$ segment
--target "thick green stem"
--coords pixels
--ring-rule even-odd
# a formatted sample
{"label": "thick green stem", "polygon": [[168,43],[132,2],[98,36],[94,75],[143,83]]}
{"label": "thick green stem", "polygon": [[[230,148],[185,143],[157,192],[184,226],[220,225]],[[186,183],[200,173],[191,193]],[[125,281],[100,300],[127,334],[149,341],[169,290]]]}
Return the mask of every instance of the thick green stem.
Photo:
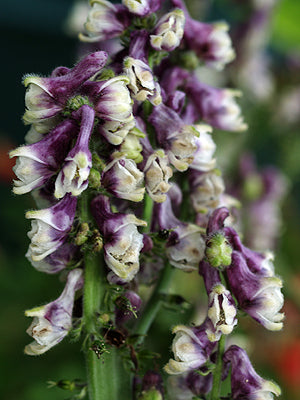
{"label": "thick green stem", "polygon": [[151,296],[141,317],[138,321],[135,332],[136,334],[141,335],[138,343],[142,343],[145,335],[146,335],[160,308],[162,303],[162,294],[167,292],[170,284],[171,277],[173,273],[173,268],[168,262],[167,264],[161,273],[159,280]]}
{"label": "thick green stem", "polygon": [[219,341],[218,346],[216,365],[214,370],[213,373],[213,385],[211,393],[211,400],[219,400],[220,398],[221,381],[222,375],[222,365],[223,367],[222,358],[225,349],[226,335],[222,335]]}

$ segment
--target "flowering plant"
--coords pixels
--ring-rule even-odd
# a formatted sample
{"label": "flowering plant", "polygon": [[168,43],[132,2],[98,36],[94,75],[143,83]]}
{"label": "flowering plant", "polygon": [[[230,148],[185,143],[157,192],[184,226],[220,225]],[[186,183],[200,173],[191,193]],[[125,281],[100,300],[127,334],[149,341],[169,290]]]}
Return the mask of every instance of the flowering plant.
{"label": "flowering plant", "polygon": [[[26,212],[26,218],[32,219],[32,228],[28,235],[31,242],[26,256],[36,270],[51,274],[61,273],[68,279],[61,297],[47,305],[26,311],[26,316],[35,318],[27,331],[35,341],[24,348],[28,355],[43,354],[68,335],[74,340],[81,340],[87,363],[87,380],[77,398],[88,393],[90,400],[129,398],[144,400],[204,398],[219,399],[222,381],[227,378],[231,366],[231,393],[227,399],[269,399],[280,394],[279,386],[260,377],[254,370],[245,351],[234,344],[226,346],[226,339],[236,328],[241,309],[268,330],[280,330],[283,324],[281,280],[275,273],[270,254],[251,250],[242,243],[236,218],[238,201],[228,194],[214,154],[216,149],[212,130],[242,131],[247,128],[236,100],[240,91],[212,87],[198,77],[197,66],[201,63],[220,71],[235,57],[226,24],[211,24],[193,20],[182,0],[171,0],[171,10],[166,11],[161,0],[126,1],[116,5],[104,0],[90,0],[91,8],[80,40],[95,43],[96,51],[85,55],[74,68],[58,67],[46,78],[29,75],[23,80],[26,87],[24,123],[32,126],[26,136],[27,144],[11,151],[10,156],[16,157],[14,194],[32,193],[39,209]],[[183,274],[196,270],[203,279],[209,303],[203,320],[196,325],[181,324],[173,327],[173,355],[163,369],[171,378],[163,382],[164,371],[158,368],[155,355],[146,351],[150,327],[164,303],[174,307],[176,295],[168,293],[175,268]],[[72,317],[75,295],[82,305],[81,315]],[[152,288],[148,300],[142,295],[143,287]]]}

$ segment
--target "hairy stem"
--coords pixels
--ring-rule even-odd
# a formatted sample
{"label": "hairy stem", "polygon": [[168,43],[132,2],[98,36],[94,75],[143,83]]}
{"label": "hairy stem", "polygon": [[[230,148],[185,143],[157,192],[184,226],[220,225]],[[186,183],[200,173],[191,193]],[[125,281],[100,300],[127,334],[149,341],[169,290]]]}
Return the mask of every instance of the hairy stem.
{"label": "hairy stem", "polygon": [[211,400],[219,400],[220,398],[221,381],[222,375],[222,357],[224,352],[226,339],[226,335],[222,335],[219,341],[218,346],[216,365],[214,370],[213,373],[213,385],[211,393]]}

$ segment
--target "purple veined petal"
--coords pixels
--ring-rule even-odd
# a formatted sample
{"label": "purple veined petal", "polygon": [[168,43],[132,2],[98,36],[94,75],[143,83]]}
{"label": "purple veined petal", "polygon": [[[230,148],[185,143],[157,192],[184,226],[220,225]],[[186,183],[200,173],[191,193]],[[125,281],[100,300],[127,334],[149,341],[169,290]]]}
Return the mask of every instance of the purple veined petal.
{"label": "purple veined petal", "polygon": [[65,196],[66,193],[71,193],[74,197],[79,195],[88,187],[88,178],[92,164],[92,156],[89,147],[89,141],[92,133],[94,122],[95,113],[93,109],[87,105],[83,105],[80,109],[73,113],[74,117],[78,117],[81,119],[80,124],[80,131],[75,146],[70,151],[66,158],[63,166],[57,177],[55,184],[55,197],[59,199]]}
{"label": "purple veined petal", "polygon": [[233,400],[238,400],[242,398],[246,400],[273,400],[273,395],[278,396],[282,393],[279,386],[273,382],[265,380],[257,374],[252,365],[245,350],[235,345],[231,345],[226,351],[223,357],[223,361],[231,363],[231,387]]}
{"label": "purple veined petal", "polygon": [[161,86],[166,92],[168,96],[172,94],[178,89],[180,90],[180,89],[184,91],[185,85],[187,81],[190,76],[190,73],[186,70],[176,66],[166,70],[163,74],[160,82]]}
{"label": "purple veined petal", "polygon": [[228,209],[224,207],[222,207],[215,210],[214,210],[209,219],[208,225],[207,228],[207,235],[210,235],[224,228],[224,221],[228,218],[230,213]]}
{"label": "purple veined petal", "polygon": [[106,62],[108,55],[104,52],[100,51],[88,55],[84,58],[73,68],[66,73],[55,77],[43,78],[36,76],[27,76],[24,80],[24,85],[28,88],[25,96],[26,110],[23,118],[26,124],[35,123],[39,123],[54,117],[62,111],[65,106],[68,99],[78,93],[82,84],[102,69]]}
{"label": "purple veined petal", "polygon": [[86,23],[84,25],[87,35],[80,33],[79,35],[79,39],[84,42],[96,42],[111,39],[121,35],[124,30],[130,25],[130,18],[128,10],[124,6],[117,4],[113,4],[109,1],[103,0],[92,0],[90,3],[92,7],[89,12]]}
{"label": "purple veined petal", "polygon": [[149,32],[145,29],[140,29],[142,30],[137,30],[132,32],[130,36],[130,41],[129,50],[128,52],[130,57],[136,60],[139,60],[146,64],[148,64],[148,60],[149,40]]}
{"label": "purple veined petal", "polygon": [[29,355],[37,355],[42,354],[60,342],[68,333],[71,328],[72,322],[72,314],[75,292],[83,286],[82,270],[78,269],[74,269],[69,273],[66,285],[60,297],[56,300],[44,306],[25,311],[26,316],[34,318],[27,332],[35,341],[25,347],[25,353]]}
{"label": "purple veined petal", "polygon": [[22,146],[10,152],[10,157],[18,157],[14,171],[18,179],[14,181],[14,186],[13,190],[15,194],[21,194],[26,193],[45,184],[49,178],[55,174],[60,166],[66,155],[72,139],[77,133],[78,129],[76,123],[70,120],[65,120],[54,129],[40,141],[30,145]]}
{"label": "purple veined petal", "polygon": [[155,26],[153,34],[150,37],[151,46],[158,51],[173,51],[180,43],[183,36],[184,30],[185,19],[183,11],[180,9],[175,9],[170,12],[162,17]]}
{"label": "purple veined petal", "polygon": [[181,374],[188,371],[196,369],[203,365],[208,359],[215,347],[216,342],[210,342],[206,333],[207,328],[212,324],[207,318],[206,321],[200,326],[191,328],[183,325],[179,325],[173,328],[173,333],[176,334],[172,344],[172,350],[174,355],[174,359],[170,359],[164,368],[167,373],[172,375]]}
{"label": "purple veined petal", "polygon": [[31,261],[39,261],[55,251],[64,243],[67,237],[68,233],[72,226],[75,215],[77,199],[68,195],[66,197],[50,208],[36,211],[28,211],[26,214],[26,218],[33,219],[32,224],[32,228],[28,235],[31,241],[28,251],[26,255]]}

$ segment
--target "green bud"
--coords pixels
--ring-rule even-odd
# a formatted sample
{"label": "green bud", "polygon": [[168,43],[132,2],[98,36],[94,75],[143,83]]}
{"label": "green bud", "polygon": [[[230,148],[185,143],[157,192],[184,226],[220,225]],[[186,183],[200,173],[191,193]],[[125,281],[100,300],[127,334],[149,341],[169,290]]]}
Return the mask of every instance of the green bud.
{"label": "green bud", "polygon": [[102,171],[103,171],[106,166],[106,165],[96,152],[93,152],[92,157],[92,162],[93,168],[101,172]]}
{"label": "green bud", "polygon": [[102,70],[100,75],[97,76],[96,81],[102,81],[111,79],[115,77],[115,74],[113,70],[108,68],[103,70]]}
{"label": "green bud", "polygon": [[101,177],[100,172],[93,168],[91,168],[90,173],[88,178],[89,182],[89,187],[90,187],[97,190],[101,187]]}
{"label": "green bud", "polygon": [[140,396],[138,400],[163,400],[162,394],[157,390],[155,389],[151,389],[147,391],[143,391]]}
{"label": "green bud", "polygon": [[66,116],[70,115],[72,111],[76,111],[77,110],[84,105],[88,105],[91,107],[93,107],[92,102],[91,104],[87,96],[86,96],[77,95],[73,97],[69,99],[68,99],[64,113]]}
{"label": "green bud", "polygon": [[179,62],[182,67],[189,70],[195,70],[199,65],[199,60],[197,56],[194,51],[185,51],[187,52],[176,53],[176,57],[179,57]]}
{"label": "green bud", "polygon": [[74,240],[76,245],[80,246],[84,244],[88,239],[89,233],[89,227],[88,223],[85,222],[81,224],[78,232]]}
{"label": "green bud", "polygon": [[92,242],[93,244],[93,251],[96,252],[100,252],[102,250],[103,246],[103,240],[98,230],[96,228],[93,232]]}
{"label": "green bud", "polygon": [[221,233],[217,233],[208,240],[206,245],[205,254],[211,266],[215,267],[228,266],[231,264],[231,259],[232,249],[227,240]]}

